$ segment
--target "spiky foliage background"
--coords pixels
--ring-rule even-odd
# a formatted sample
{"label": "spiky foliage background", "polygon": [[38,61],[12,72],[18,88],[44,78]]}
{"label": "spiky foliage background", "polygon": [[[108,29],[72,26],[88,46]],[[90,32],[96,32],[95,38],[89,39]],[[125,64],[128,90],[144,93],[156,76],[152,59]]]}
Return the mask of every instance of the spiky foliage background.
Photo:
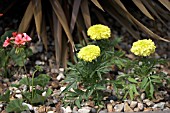
{"label": "spiky foliage background", "polygon": [[[55,45],[55,51],[56,61],[58,65],[57,68],[61,66],[65,67],[68,59],[68,54],[73,62],[73,58],[75,49],[75,43],[86,44],[82,42],[88,42],[88,38],[86,32],[89,27],[94,24],[99,23],[107,25],[111,27],[111,26],[108,20],[108,16],[111,17],[125,27],[130,34],[136,39],[140,39],[140,34],[137,33],[136,30],[140,30],[144,32],[152,38],[169,42],[170,39],[167,39],[163,37],[158,36],[157,34],[152,32],[151,30],[141,23],[140,18],[137,17],[139,10],[144,14],[142,15],[148,17],[151,21],[155,21],[156,18],[163,23],[165,27],[168,27],[165,22],[170,20],[170,4],[169,0],[126,0],[23,0],[17,0],[13,1],[9,0],[1,0],[0,3],[1,7],[0,8],[0,13],[3,13],[3,17],[2,15],[1,18],[5,18],[7,16],[11,16],[11,18],[18,18],[19,22],[19,26],[15,26],[18,32],[29,32],[31,36],[37,32],[39,39],[41,39],[44,45],[44,48],[48,51],[48,43],[49,38],[53,38]],[[50,31],[52,32],[52,36],[47,36],[47,26],[50,26]]]}

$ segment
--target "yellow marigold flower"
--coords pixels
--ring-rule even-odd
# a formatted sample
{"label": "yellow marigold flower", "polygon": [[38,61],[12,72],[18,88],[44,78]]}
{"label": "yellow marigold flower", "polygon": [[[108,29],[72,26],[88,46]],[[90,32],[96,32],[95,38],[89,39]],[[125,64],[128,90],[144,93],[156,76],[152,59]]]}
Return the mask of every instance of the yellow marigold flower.
{"label": "yellow marigold flower", "polygon": [[78,58],[80,59],[84,59],[83,60],[88,62],[92,62],[92,60],[96,59],[99,55],[100,57],[100,50],[99,46],[93,45],[88,45],[85,47],[81,48],[78,54]]}
{"label": "yellow marigold flower", "polygon": [[155,50],[156,47],[154,43],[151,39],[146,40],[148,39],[142,39],[144,40],[139,40],[136,42],[134,42],[132,47],[130,51],[136,55],[141,56],[151,56],[149,55],[155,52]]}
{"label": "yellow marigold flower", "polygon": [[87,35],[90,36],[91,39],[94,40],[108,39],[111,35],[111,31],[109,27],[104,25],[98,24],[96,25],[94,25],[89,28],[87,32]]}

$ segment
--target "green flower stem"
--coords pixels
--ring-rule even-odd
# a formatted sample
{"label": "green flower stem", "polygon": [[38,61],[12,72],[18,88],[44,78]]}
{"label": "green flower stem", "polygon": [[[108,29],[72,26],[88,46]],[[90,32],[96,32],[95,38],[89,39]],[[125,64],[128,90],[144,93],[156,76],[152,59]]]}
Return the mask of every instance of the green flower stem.
{"label": "green flower stem", "polygon": [[37,71],[38,70],[35,70],[32,75],[32,99],[34,95],[34,87],[33,89],[34,85],[34,76]]}

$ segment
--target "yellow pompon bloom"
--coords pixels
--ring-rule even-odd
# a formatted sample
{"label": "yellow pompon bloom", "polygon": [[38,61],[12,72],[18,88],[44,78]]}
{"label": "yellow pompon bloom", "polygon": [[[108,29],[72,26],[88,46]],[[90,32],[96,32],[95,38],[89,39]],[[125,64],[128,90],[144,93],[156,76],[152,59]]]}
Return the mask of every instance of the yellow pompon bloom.
{"label": "yellow pompon bloom", "polygon": [[155,50],[156,47],[154,43],[151,39],[146,40],[148,39],[142,39],[144,40],[139,40],[136,42],[134,42],[132,47],[130,51],[136,55],[141,56],[151,56],[149,55],[155,52]]}
{"label": "yellow pompon bloom", "polygon": [[111,37],[111,31],[109,27],[104,25],[98,24],[96,25],[94,25],[90,27],[87,31],[87,35],[90,36],[91,39],[94,40],[109,39],[107,38]]}
{"label": "yellow pompon bloom", "polygon": [[78,58],[83,60],[87,62],[92,62],[92,60],[96,59],[99,55],[100,57],[100,50],[99,46],[93,45],[88,45],[80,49],[79,53],[78,54]]}

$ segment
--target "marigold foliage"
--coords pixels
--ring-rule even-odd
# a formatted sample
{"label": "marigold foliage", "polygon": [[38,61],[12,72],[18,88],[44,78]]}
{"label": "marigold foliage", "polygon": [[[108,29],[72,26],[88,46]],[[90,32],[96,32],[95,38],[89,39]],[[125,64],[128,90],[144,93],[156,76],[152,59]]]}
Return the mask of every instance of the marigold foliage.
{"label": "marigold foliage", "polygon": [[142,39],[144,40],[139,40],[133,43],[133,45],[130,51],[136,55],[141,56],[149,56],[156,51],[155,50],[156,47],[154,43],[151,39]]}
{"label": "marigold foliage", "polygon": [[96,25],[94,25],[89,28],[87,32],[87,35],[90,36],[91,39],[94,40],[108,39],[111,35],[111,31],[109,27],[104,25],[98,24]]}
{"label": "marigold foliage", "polygon": [[100,57],[100,50],[99,46],[93,45],[88,45],[80,49],[79,53],[78,54],[78,58],[83,60],[87,62],[92,62],[92,60],[96,59],[99,55]]}

